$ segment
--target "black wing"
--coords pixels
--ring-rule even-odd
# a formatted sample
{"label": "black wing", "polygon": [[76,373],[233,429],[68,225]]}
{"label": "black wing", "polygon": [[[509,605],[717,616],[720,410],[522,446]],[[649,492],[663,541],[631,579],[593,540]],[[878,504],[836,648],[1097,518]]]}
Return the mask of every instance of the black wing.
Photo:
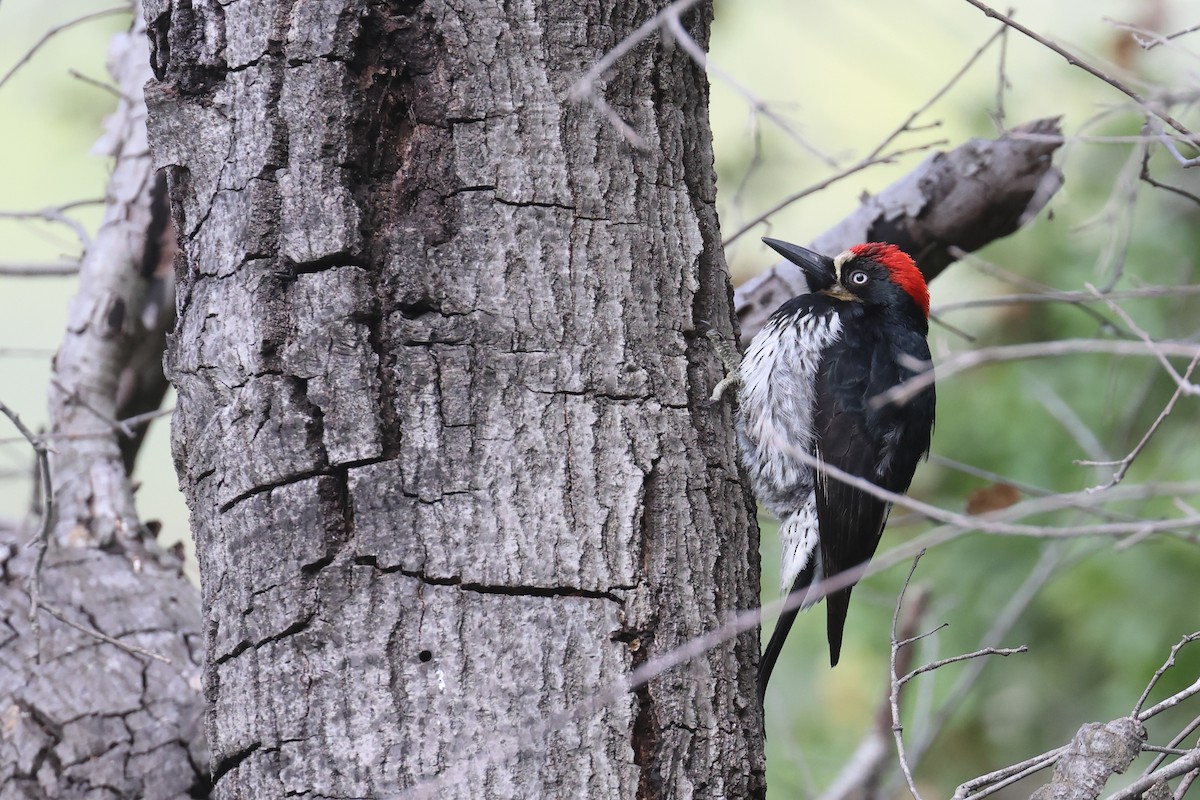
{"label": "black wing", "polygon": [[[912,331],[889,330],[887,338],[864,326],[852,324],[862,316],[844,315],[843,336],[826,352],[818,371],[814,425],[818,457],[828,464],[894,492],[906,492],[918,462],[928,451],[934,413],[934,394],[932,386],[904,405],[890,404],[875,410],[870,400],[916,373],[913,363],[902,363],[902,354],[926,364],[931,359],[924,337]],[[875,554],[891,504],[828,476],[819,474],[816,481],[817,510],[820,532],[820,551],[825,579],[865,563]],[[832,666],[838,662],[852,585],[827,595],[827,626]]]}

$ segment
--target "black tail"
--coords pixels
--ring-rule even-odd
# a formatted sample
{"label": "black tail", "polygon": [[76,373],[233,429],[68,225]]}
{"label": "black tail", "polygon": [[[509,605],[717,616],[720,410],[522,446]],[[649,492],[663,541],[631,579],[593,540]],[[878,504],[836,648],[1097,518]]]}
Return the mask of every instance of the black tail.
{"label": "black tail", "polygon": [[844,627],[848,611],[851,593],[853,586],[830,593],[825,599],[827,607],[827,634],[829,646],[831,667],[836,666],[838,662],[842,645]]}
{"label": "black tail", "polygon": [[[799,611],[811,603],[802,603],[801,599],[815,578],[816,552],[805,567],[797,576],[790,590],[787,601],[769,641],[761,656],[757,678],[758,697],[762,706],[765,696],[766,688],[785,641]],[[839,643],[841,630],[839,626]],[[841,617],[844,621],[844,610]]]}

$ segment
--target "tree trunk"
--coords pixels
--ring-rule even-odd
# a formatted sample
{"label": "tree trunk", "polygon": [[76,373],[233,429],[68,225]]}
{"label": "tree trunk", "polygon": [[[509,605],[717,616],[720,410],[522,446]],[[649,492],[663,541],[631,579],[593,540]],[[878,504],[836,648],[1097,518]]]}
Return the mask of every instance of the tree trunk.
{"label": "tree trunk", "polygon": [[[731,295],[719,243],[703,69],[654,34],[616,62],[597,89],[649,145],[639,152],[593,107],[566,101],[571,83],[662,5],[599,0],[578,13],[554,2],[376,3],[342,0],[216,4],[197,0],[147,2],[157,83],[148,88],[151,139],[158,163],[168,167],[183,250],[179,271],[179,320],[167,364],[179,394],[173,450],[192,515],[203,582],[209,732],[218,797],[381,796],[417,789],[436,797],[749,797],[763,794],[762,724],[752,688],[758,633],[749,632],[603,706],[592,701],[636,667],[757,604],[758,562],[753,507],[739,480],[729,409],[703,403],[720,370],[696,323],[730,329]],[[703,3],[683,21],[705,43],[712,8]]]}

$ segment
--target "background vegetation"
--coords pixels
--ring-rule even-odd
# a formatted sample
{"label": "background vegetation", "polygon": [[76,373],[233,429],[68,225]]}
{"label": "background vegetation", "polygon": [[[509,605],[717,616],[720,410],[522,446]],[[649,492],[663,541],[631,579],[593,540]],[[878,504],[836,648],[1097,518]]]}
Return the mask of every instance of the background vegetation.
{"label": "background vegetation", "polygon": [[[913,581],[931,592],[920,630],[949,625],[924,641],[917,662],[974,650],[1032,573],[1046,578],[1000,645],[1029,645],[1029,653],[988,663],[970,694],[940,729],[933,720],[967,666],[954,664],[909,686],[903,698],[910,742],[941,730],[916,773],[931,796],[948,796],[963,780],[1065,743],[1082,723],[1126,714],[1173,642],[1198,627],[1200,548],[1192,537],[1154,536],[1130,545],[1108,538],[1051,540],[973,534],[934,549],[923,559]],[[1037,117],[1063,115],[1068,142],[1058,156],[1067,183],[1033,225],[949,270],[933,284],[935,355],[1005,343],[1130,336],[1130,327],[1105,303],[1008,303],[953,309],[955,303],[1029,292],[1031,282],[1073,292],[1091,285],[1128,289],[1167,287],[1159,296],[1119,303],[1153,338],[1196,340],[1199,324],[1200,202],[1141,183],[1141,118],[1122,95],[1030,40],[1009,34],[1002,55],[1000,40],[921,118],[899,147],[948,140],[943,148]],[[962,0],[841,2],[718,2],[710,59],[743,89],[711,72],[722,221],[726,236],[782,198],[855,162],[941,88],[998,27]],[[1144,436],[1176,388],[1155,359],[1072,356],[988,366],[941,381],[932,461],[919,470],[912,496],[957,512],[997,475],[1027,496],[1106,484],[1113,468],[1082,466],[1076,461],[1121,459]],[[872,577],[856,590],[841,666],[828,669],[823,611],[801,615],[767,700],[769,779],[774,797],[817,796],[834,779],[887,696],[888,629],[907,564]],[[107,161],[87,154],[113,101],[110,93],[68,73],[102,80],[107,37],[128,24],[120,15],[99,18],[56,36],[0,88],[0,211],[26,212],[100,197]],[[1166,33],[1200,22],[1198,0],[1040,3],[1016,2],[1017,19],[1150,94],[1169,91],[1195,102],[1200,88],[1200,32],[1144,52],[1114,20]],[[48,360],[62,332],[71,279],[4,277],[0,331],[4,400],[34,425],[44,423]],[[806,243],[853,208],[862,192],[877,191],[925,157],[920,153],[858,174],[785,209],[728,248],[731,269],[741,281],[774,261],[756,240],[764,233]],[[1195,482],[1200,471],[1195,397],[1184,397],[1133,464],[1123,485]],[[0,7],[0,70],[6,73],[46,30],[99,9],[87,0],[5,0]],[[167,452],[165,423],[155,423],[139,468],[141,517],[164,520],[165,536],[184,536],[188,525]],[[43,220],[0,218],[3,264],[58,262],[78,255],[80,243],[70,227]],[[6,436],[0,449],[0,514],[19,519],[28,505],[29,452],[23,440]],[[1176,493],[1110,507],[1139,519],[1172,514],[1195,496]],[[1155,146],[1149,166],[1157,178],[1200,195],[1200,180]],[[1185,651],[1154,696],[1180,690],[1200,668],[1200,651]],[[883,548],[914,538],[930,527],[898,508]],[[774,529],[764,518],[764,601],[777,599]],[[1151,731],[1174,732],[1196,713],[1180,709],[1154,720]],[[98,206],[81,206],[68,213],[90,230],[98,220]],[[1057,526],[1088,519],[1075,510],[1036,519]],[[996,100],[1003,74],[1003,118]],[[791,134],[760,110],[786,122]]]}

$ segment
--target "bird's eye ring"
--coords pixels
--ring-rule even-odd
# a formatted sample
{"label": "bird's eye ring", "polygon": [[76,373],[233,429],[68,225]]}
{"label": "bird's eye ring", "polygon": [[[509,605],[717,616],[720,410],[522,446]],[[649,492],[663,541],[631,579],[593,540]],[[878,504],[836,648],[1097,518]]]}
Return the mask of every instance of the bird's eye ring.
{"label": "bird's eye ring", "polygon": [[869,282],[869,277],[865,272],[859,271],[853,271],[849,277],[850,283],[857,286],[862,286]]}

